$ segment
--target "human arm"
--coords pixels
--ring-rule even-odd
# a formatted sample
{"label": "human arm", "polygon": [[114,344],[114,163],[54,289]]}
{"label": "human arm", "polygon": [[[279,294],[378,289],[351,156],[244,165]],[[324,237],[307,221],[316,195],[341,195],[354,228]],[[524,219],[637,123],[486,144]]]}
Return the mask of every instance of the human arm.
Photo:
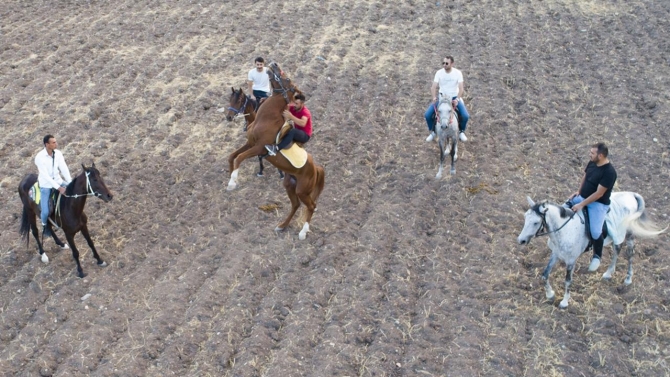
{"label": "human arm", "polygon": [[305,114],[300,118],[298,118],[292,114],[289,110],[284,110],[283,113],[285,119],[287,120],[291,120],[297,125],[301,127],[303,127],[307,124],[308,118]]}
{"label": "human arm", "polygon": [[605,187],[599,184],[596,191],[581,202],[572,207],[573,212],[577,212],[582,209],[589,204],[594,202],[601,198],[607,191],[608,189]]}
{"label": "human arm", "polygon": [[437,82],[433,82],[431,89],[432,100],[433,102],[437,102],[438,98],[437,94],[438,90],[438,84]]}
{"label": "human arm", "polygon": [[248,85],[248,92],[250,96],[250,98],[255,99],[255,97],[253,93],[253,80],[249,80],[247,81]]}

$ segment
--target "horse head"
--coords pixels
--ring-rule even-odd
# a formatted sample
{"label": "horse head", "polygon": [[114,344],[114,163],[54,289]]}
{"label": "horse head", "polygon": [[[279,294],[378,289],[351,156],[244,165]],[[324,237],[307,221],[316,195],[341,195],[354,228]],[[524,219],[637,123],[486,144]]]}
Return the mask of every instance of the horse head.
{"label": "horse head", "polygon": [[85,167],[82,163],[82,168],[84,169],[84,173],[87,175],[87,179],[89,187],[87,189],[94,195],[100,198],[105,202],[108,202],[112,200],[113,196],[109,189],[107,188],[105,183],[100,173],[96,167],[94,162],[90,167]]}
{"label": "horse head", "polygon": [[548,210],[547,204],[546,202],[536,203],[528,196],[527,199],[530,209],[525,212],[525,222],[522,230],[517,239],[518,243],[522,245],[528,244],[532,238],[536,236],[542,229],[545,222],[545,216]]}
{"label": "horse head", "polygon": [[300,93],[298,89],[284,73],[276,62],[271,62],[268,66],[268,74],[274,93],[279,93],[284,96],[287,102],[288,103],[292,102],[294,98],[295,94]]}
{"label": "horse head", "polygon": [[243,113],[246,106],[247,101],[247,97],[244,93],[242,89],[236,90],[231,87],[232,91],[229,100],[229,105],[228,110],[226,114],[226,120],[230,122],[235,118],[238,114]]}

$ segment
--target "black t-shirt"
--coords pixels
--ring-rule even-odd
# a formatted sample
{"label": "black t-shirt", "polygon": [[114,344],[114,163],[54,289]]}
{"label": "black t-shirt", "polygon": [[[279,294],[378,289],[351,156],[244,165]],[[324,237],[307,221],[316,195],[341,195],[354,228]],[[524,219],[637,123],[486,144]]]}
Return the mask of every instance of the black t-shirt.
{"label": "black t-shirt", "polygon": [[588,164],[585,170],[585,179],[579,193],[585,199],[597,191],[598,185],[601,185],[607,189],[604,195],[600,197],[597,201],[606,205],[610,205],[610,196],[617,177],[616,171],[610,162],[599,167],[592,161],[588,163]]}

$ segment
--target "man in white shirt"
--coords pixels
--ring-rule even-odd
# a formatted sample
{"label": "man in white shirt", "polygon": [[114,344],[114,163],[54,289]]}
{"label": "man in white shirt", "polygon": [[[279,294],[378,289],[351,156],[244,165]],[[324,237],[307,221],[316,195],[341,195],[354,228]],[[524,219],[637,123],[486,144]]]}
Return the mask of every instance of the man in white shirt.
{"label": "man in white shirt", "polygon": [[453,56],[446,56],[442,63],[445,69],[441,69],[436,72],[431,89],[432,101],[425,113],[425,117],[430,133],[425,141],[431,141],[435,139],[435,130],[436,118],[435,113],[438,100],[438,88],[440,96],[451,99],[454,106],[459,116],[459,137],[461,141],[466,142],[467,138],[464,133],[466,129],[469,118],[469,114],[462,99],[464,91],[463,76],[460,70],[453,67],[454,61]]}
{"label": "man in white shirt", "polygon": [[269,78],[267,72],[267,67],[264,66],[264,59],[258,56],[255,60],[255,68],[249,71],[248,76],[248,87],[251,99],[257,101],[257,109],[261,102],[265,98],[269,97],[271,90]]}
{"label": "man in white shirt", "polygon": [[35,159],[35,163],[39,171],[38,178],[41,196],[40,204],[41,212],[41,220],[44,236],[49,236],[49,230],[46,226],[49,215],[49,201],[52,188],[58,190],[61,194],[65,194],[65,188],[72,179],[68,168],[61,152],[57,150],[57,142],[54,136],[50,135],[46,135],[43,139],[45,148],[36,155]]}

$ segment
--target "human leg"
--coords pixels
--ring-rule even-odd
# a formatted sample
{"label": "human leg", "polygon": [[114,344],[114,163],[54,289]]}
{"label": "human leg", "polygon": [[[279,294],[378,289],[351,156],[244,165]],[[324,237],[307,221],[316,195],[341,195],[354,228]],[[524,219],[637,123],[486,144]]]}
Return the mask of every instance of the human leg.
{"label": "human leg", "polygon": [[40,188],[40,193],[41,197],[40,202],[40,208],[41,212],[40,217],[42,226],[45,231],[49,215],[49,203],[51,192],[51,188]]}
{"label": "human leg", "polygon": [[435,135],[435,128],[436,118],[435,114],[436,110],[436,104],[431,102],[431,103],[428,107],[424,115],[427,125],[428,129],[430,132],[430,134],[426,140],[427,141],[431,141],[434,139]]}
{"label": "human leg", "polygon": [[604,242],[604,236],[602,233],[602,229],[609,206],[597,202],[587,205],[589,212],[590,230],[593,241],[593,256],[591,264],[589,267],[589,271],[596,271],[600,264],[600,260],[602,257],[602,253]]}

